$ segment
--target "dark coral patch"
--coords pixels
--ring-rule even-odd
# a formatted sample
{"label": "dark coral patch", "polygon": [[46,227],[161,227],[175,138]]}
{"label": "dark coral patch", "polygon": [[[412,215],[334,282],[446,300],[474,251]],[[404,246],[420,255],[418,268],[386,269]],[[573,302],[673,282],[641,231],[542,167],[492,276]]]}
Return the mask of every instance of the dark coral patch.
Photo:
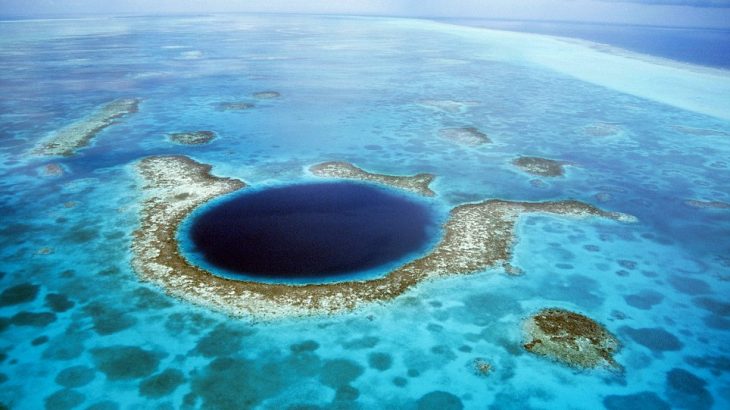
{"label": "dark coral patch", "polygon": [[51,312],[31,312],[23,311],[18,313],[11,317],[10,322],[17,326],[21,326],[44,327],[48,325],[56,320],[56,315]]}
{"label": "dark coral patch", "polygon": [[112,401],[106,400],[108,401],[104,401],[96,403],[86,408],[85,410],[118,410],[120,407],[118,403]]}
{"label": "dark coral patch", "polygon": [[634,394],[622,395],[609,395],[604,398],[603,403],[607,410],[670,410],[671,408],[668,403],[663,400],[655,393],[646,391]]}
{"label": "dark coral patch", "polygon": [[669,279],[669,283],[677,290],[685,294],[691,295],[695,295],[707,293],[710,291],[710,286],[705,282],[701,280],[692,278],[682,277],[677,276],[673,276]]}
{"label": "dark coral patch", "polygon": [[156,352],[150,351],[134,346],[129,346],[118,345],[94,349],[91,351],[95,365],[101,371],[106,374],[107,378],[111,380],[127,380],[136,379],[148,376],[156,370],[159,364],[160,354]]}
{"label": "dark coral patch", "polygon": [[0,307],[5,306],[10,306],[33,301],[37,296],[40,289],[40,286],[28,283],[22,284],[10,287],[4,290],[0,294]]}
{"label": "dark coral patch", "polygon": [[460,410],[464,407],[460,398],[450,393],[442,391],[433,391],[422,396],[417,402],[417,410]]}
{"label": "dark coral patch", "polygon": [[45,304],[55,312],[60,313],[67,311],[74,307],[75,305],[74,301],[69,300],[67,296],[63,294],[53,293],[48,293],[45,298]]}
{"label": "dark coral patch", "polygon": [[94,330],[100,335],[108,335],[116,333],[131,327],[138,321],[135,318],[121,310],[116,309],[103,302],[92,302],[84,307],[84,311],[91,317],[94,324]]}
{"label": "dark coral patch", "polygon": [[380,371],[384,371],[390,368],[392,365],[393,360],[391,355],[386,353],[379,352],[375,352],[368,355],[368,363],[371,368],[376,369]]}
{"label": "dark coral patch", "polygon": [[78,366],[74,366],[64,369],[56,375],[55,382],[58,384],[65,387],[71,388],[84,386],[90,383],[95,377],[95,371],[87,366],[79,365]]}
{"label": "dark coral patch", "polygon": [[49,339],[48,336],[43,335],[36,338],[31,341],[31,345],[34,346],[39,346],[48,342]]}
{"label": "dark coral patch", "polygon": [[135,306],[140,309],[151,310],[161,310],[173,306],[173,304],[169,297],[166,296],[157,291],[147,288],[142,287],[134,290],[133,294],[135,301]]}
{"label": "dark coral patch", "polygon": [[85,401],[85,395],[74,390],[68,389],[62,389],[45,398],[45,408],[51,410],[68,410],[76,407]]}
{"label": "dark coral patch", "polygon": [[656,352],[671,351],[676,351],[682,349],[682,343],[672,334],[660,328],[640,328],[622,327],[619,331],[632,339],[636,342]]}
{"label": "dark coral patch", "polygon": [[290,381],[282,377],[280,366],[258,363],[254,361],[234,358],[220,358],[213,360],[205,369],[192,375],[191,386],[193,394],[204,399],[202,408],[231,409],[241,409],[254,408],[268,398],[274,396],[289,385]]}
{"label": "dark coral patch", "polygon": [[179,386],[185,382],[184,374],[179,369],[166,369],[166,370],[158,374],[152,376],[144,380],[140,383],[139,390],[141,395],[150,398],[156,398],[163,397],[173,392]]}
{"label": "dark coral patch", "polygon": [[312,340],[307,340],[300,343],[290,345],[290,349],[293,353],[312,352],[318,349],[320,346],[316,341]]}
{"label": "dark coral patch", "polygon": [[696,306],[713,313],[719,316],[730,316],[730,303],[707,297],[698,297],[693,300],[693,302]]}
{"label": "dark coral patch", "polygon": [[657,292],[649,290],[644,290],[638,293],[630,295],[624,296],[626,303],[636,308],[644,310],[649,310],[655,305],[660,303],[664,299],[663,295]]}
{"label": "dark coral patch", "polygon": [[714,401],[711,394],[705,387],[706,381],[687,371],[679,368],[675,368],[667,373],[666,387],[668,396],[676,407],[696,409],[708,409],[712,407]]}
{"label": "dark coral patch", "polygon": [[199,340],[195,349],[195,352],[205,357],[215,357],[231,355],[237,352],[241,349],[243,338],[254,333],[252,329],[239,326],[234,326],[223,323],[218,325],[206,335]]}
{"label": "dark coral patch", "polygon": [[336,390],[335,399],[337,401],[353,401],[358,398],[360,394],[359,390],[351,386],[347,385],[341,387]]}
{"label": "dark coral patch", "polygon": [[335,388],[347,385],[359,377],[364,372],[364,368],[357,363],[353,361],[345,359],[337,359],[328,361],[324,364],[320,378],[323,384]]}

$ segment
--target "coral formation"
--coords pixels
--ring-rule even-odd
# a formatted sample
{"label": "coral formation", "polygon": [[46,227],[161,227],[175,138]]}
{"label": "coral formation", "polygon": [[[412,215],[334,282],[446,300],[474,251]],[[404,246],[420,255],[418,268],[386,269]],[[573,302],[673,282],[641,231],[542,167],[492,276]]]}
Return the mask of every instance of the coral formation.
{"label": "coral formation", "polygon": [[551,358],[574,367],[583,368],[589,368],[606,367],[614,369],[621,369],[620,365],[614,360],[613,356],[620,347],[619,340],[597,322],[581,314],[558,308],[546,308],[527,318],[522,326],[526,342],[524,348],[533,353]]}
{"label": "coral formation", "polygon": [[690,200],[686,200],[685,203],[687,205],[695,208],[706,209],[730,209],[730,203],[718,201],[712,201]]}
{"label": "coral formation", "polygon": [[169,136],[170,140],[176,143],[186,145],[197,145],[209,143],[211,141],[217,136],[213,131],[203,130],[199,131],[195,131],[174,133],[170,133]]}
{"label": "coral formation", "polygon": [[458,128],[445,128],[440,130],[439,133],[440,137],[461,145],[473,147],[492,142],[491,141],[488,136],[476,128],[474,127],[462,127]]}
{"label": "coral formation", "polygon": [[384,174],[370,173],[350,163],[344,162],[326,162],[309,167],[310,172],[316,176],[359,180],[378,183],[395,187],[410,191],[415,192],[424,196],[434,196],[435,194],[429,187],[435,175],[423,173],[412,176],[396,176]]}
{"label": "coral formation", "polygon": [[517,158],[512,161],[513,164],[525,172],[535,175],[547,177],[556,177],[564,175],[564,171],[563,167],[566,163],[560,161],[538,157],[525,156]]}
{"label": "coral formation", "polygon": [[476,101],[467,101],[445,100],[421,100],[418,104],[424,107],[430,108],[439,111],[451,114],[463,113],[471,107],[480,104]]}
{"label": "coral formation", "polygon": [[217,109],[223,111],[236,111],[247,110],[255,107],[255,105],[251,103],[243,102],[223,102],[216,104]]}
{"label": "coral formation", "polygon": [[514,239],[515,224],[520,214],[527,212],[543,212],[576,217],[598,216],[621,221],[633,221],[628,215],[603,211],[590,205],[575,201],[544,202],[540,203],[493,200],[459,206],[453,209],[444,227],[444,236],[429,254],[404,265],[377,279],[323,284],[294,285],[232,280],[214,275],[188,262],[181,254],[175,238],[179,224],[192,210],[211,199],[243,188],[245,184],[238,180],[210,175],[211,167],[180,156],[166,157],[149,157],[137,163],[137,170],[143,182],[143,190],[147,197],[143,204],[141,225],[135,233],[133,245],[133,265],[142,279],[155,283],[174,296],[237,316],[252,316],[264,318],[311,314],[323,314],[352,309],[366,302],[390,300],[400,295],[421,281],[441,276],[479,272],[491,267],[508,266]]}
{"label": "coral formation", "polygon": [[105,105],[93,113],[82,119],[56,131],[38,145],[33,151],[34,154],[52,156],[70,156],[74,154],[76,150],[85,146],[102,130],[114,124],[117,119],[127,115],[138,111],[139,99],[117,99]]}

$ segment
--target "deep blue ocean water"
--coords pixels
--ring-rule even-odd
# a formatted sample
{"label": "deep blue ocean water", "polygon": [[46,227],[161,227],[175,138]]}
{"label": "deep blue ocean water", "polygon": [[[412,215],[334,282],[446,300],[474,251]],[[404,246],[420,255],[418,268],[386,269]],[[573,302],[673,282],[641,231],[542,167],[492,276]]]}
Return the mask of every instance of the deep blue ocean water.
{"label": "deep blue ocean water", "polygon": [[693,64],[727,69],[730,68],[730,29],[692,27],[691,28],[610,24],[566,22],[471,19],[436,19],[447,23],[495,29],[534,33],[580,39],[628,50],[635,52]]}
{"label": "deep blue ocean water", "polygon": [[[680,67],[542,36],[402,19],[265,15],[24,21],[0,22],[0,404],[14,409],[325,408],[466,409],[501,408],[729,408],[730,272],[730,184],[730,78],[727,71]],[[337,315],[267,321],[234,318],[166,296],[163,290],[139,280],[130,263],[130,248],[144,198],[134,164],[146,155],[185,155],[212,166],[213,174],[243,179],[253,189],[323,181],[307,172],[308,166],[325,161],[348,161],[371,172],[410,175],[425,171],[435,175],[431,205],[440,216],[459,204],[494,198],[532,201],[574,199],[639,218],[631,224],[595,218],[576,219],[539,214],[519,218],[511,263],[524,273],[511,277],[500,268],[428,281],[392,301]],[[580,371],[525,352],[521,327],[524,317],[548,306],[571,309],[599,321],[623,343],[616,357],[624,372]],[[140,98],[139,112],[104,130],[74,156],[46,158],[29,154],[38,142],[115,98]],[[541,156],[566,162],[565,177],[537,178],[512,166],[518,156]],[[473,126],[488,135],[493,143],[468,147],[443,138],[440,129]],[[170,143],[168,133],[211,129],[219,136],[208,145],[186,146]],[[249,111],[220,111],[220,102],[253,103]],[[488,376],[474,370],[479,359],[493,365]],[[259,100],[254,92],[279,91],[279,99]],[[62,175],[47,175],[46,165],[58,164]]]}

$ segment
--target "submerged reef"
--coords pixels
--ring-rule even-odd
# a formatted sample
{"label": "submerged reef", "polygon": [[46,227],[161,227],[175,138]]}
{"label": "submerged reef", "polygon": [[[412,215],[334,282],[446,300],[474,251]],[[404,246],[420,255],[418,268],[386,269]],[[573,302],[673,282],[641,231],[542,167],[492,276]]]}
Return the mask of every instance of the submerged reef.
{"label": "submerged reef", "polygon": [[274,91],[260,91],[262,92],[257,92],[253,94],[254,99],[255,98],[262,99],[272,99],[280,97],[282,95],[278,92]]}
{"label": "submerged reef", "polygon": [[564,168],[565,162],[549,159],[538,157],[519,157],[512,161],[513,164],[525,172],[535,175],[547,177],[556,177],[564,175]]}
{"label": "submerged reef", "polygon": [[476,128],[472,127],[463,127],[459,128],[444,128],[439,131],[440,137],[458,144],[472,147],[490,143],[492,143],[488,136]]}
{"label": "submerged reef", "polygon": [[116,119],[138,111],[139,99],[117,99],[105,105],[93,113],[84,118],[56,131],[48,138],[41,142],[32,152],[37,155],[58,156],[70,156],[74,154],[77,149],[87,146],[94,136],[104,129],[114,124]]}
{"label": "submerged reef", "polygon": [[699,128],[690,127],[678,125],[673,125],[672,129],[678,132],[688,135],[704,137],[707,136],[723,136],[725,137],[730,136],[730,132],[720,130]]}
{"label": "submerged reef", "polygon": [[208,143],[214,139],[215,139],[216,135],[213,131],[202,130],[200,131],[195,131],[174,133],[170,133],[169,136],[170,140],[176,143],[186,145],[199,145]]}
{"label": "submerged reef", "polygon": [[171,295],[237,316],[250,316],[266,318],[314,314],[326,314],[355,308],[367,302],[390,300],[402,294],[421,281],[441,276],[479,272],[491,267],[500,266],[508,267],[514,238],[515,224],[520,214],[526,212],[541,212],[580,217],[598,216],[621,221],[631,221],[632,217],[623,214],[607,212],[577,201],[539,202],[516,202],[493,200],[459,206],[453,209],[443,228],[444,236],[429,254],[405,264],[382,277],[370,280],[321,284],[293,285],[234,280],[220,277],[193,265],[181,255],[176,239],[176,232],[181,221],[200,205],[214,198],[243,188],[245,184],[239,180],[213,176],[210,167],[183,156],[147,157],[135,165],[142,182],[142,190],[146,198],[142,204],[140,226],[133,236],[133,266],[141,278],[162,287]]}
{"label": "submerged reef", "polygon": [[601,325],[593,320],[581,314],[558,308],[546,308],[529,317],[523,324],[523,331],[526,342],[524,348],[533,353],[548,357],[571,366],[586,369],[601,367],[606,367],[614,369],[621,369],[620,365],[612,358],[620,347],[619,341]]}
{"label": "submerged reef", "polygon": [[588,135],[594,137],[605,137],[617,135],[622,131],[621,127],[619,125],[610,123],[603,123],[599,122],[587,126],[583,128],[583,132]]}
{"label": "submerged reef", "polygon": [[436,194],[428,187],[435,177],[431,174],[423,173],[412,176],[397,176],[382,174],[370,173],[350,163],[344,162],[326,162],[309,167],[310,172],[316,176],[346,179],[352,179],[377,183],[391,186],[417,193],[424,196],[433,196]]}
{"label": "submerged reef", "polygon": [[476,101],[467,101],[445,100],[421,100],[418,104],[425,107],[448,113],[452,114],[463,113],[471,107],[480,104]]}
{"label": "submerged reef", "polygon": [[216,108],[221,111],[239,111],[251,109],[255,107],[255,105],[251,103],[243,102],[223,102],[216,104]]}
{"label": "submerged reef", "polygon": [[730,209],[730,203],[718,201],[712,201],[690,200],[685,200],[685,204],[692,207],[696,208],[725,209]]}

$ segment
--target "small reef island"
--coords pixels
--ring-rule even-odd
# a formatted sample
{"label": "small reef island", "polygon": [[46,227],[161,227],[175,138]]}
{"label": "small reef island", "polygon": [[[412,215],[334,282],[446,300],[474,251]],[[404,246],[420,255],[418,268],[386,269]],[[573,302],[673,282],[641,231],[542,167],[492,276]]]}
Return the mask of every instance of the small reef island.
{"label": "small reef island", "polygon": [[563,309],[555,308],[546,308],[527,318],[523,325],[523,331],[526,342],[523,347],[532,353],[550,358],[573,367],[588,369],[592,368],[603,367],[615,370],[621,370],[621,366],[614,360],[613,355],[618,351],[620,344],[616,337],[595,321],[583,315]]}
{"label": "small reef island", "polygon": [[523,156],[512,161],[513,165],[514,165],[523,171],[534,175],[546,177],[556,177],[564,175],[564,168],[565,162],[544,158]]}
{"label": "small reef island", "polygon": [[173,142],[184,145],[197,145],[206,144],[210,142],[216,138],[216,134],[212,131],[204,130],[199,131],[182,132],[174,133],[169,133],[169,139]]}
{"label": "small reef island", "polygon": [[[378,278],[361,281],[348,281],[318,284],[287,284],[228,279],[211,273],[193,264],[182,255],[176,237],[180,223],[196,208],[214,198],[246,188],[244,181],[211,175],[211,167],[183,156],[162,156],[144,158],[136,164],[136,170],[141,179],[145,199],[141,209],[142,219],[133,241],[133,265],[141,278],[159,285],[171,295],[233,315],[263,319],[303,315],[328,314],[352,309],[369,302],[390,300],[402,294],[420,282],[442,276],[480,272],[488,268],[501,266],[508,272],[514,271],[509,264],[515,233],[515,223],[522,213],[539,212],[575,217],[600,217],[626,222],[634,221],[632,216],[602,210],[591,205],[573,200],[546,202],[516,202],[495,199],[460,205],[452,209],[444,225],[442,238],[426,255],[405,264]],[[312,166],[312,175],[334,178],[358,179],[416,192],[425,196],[434,195],[428,186],[433,177],[426,174],[404,177],[370,173],[346,162],[331,162]]]}
{"label": "small reef island", "polygon": [[38,145],[32,152],[34,154],[48,156],[70,156],[74,154],[77,149],[87,146],[96,135],[104,129],[114,124],[117,119],[138,112],[139,99],[117,99],[101,107],[91,114],[75,122],[56,131]]}

